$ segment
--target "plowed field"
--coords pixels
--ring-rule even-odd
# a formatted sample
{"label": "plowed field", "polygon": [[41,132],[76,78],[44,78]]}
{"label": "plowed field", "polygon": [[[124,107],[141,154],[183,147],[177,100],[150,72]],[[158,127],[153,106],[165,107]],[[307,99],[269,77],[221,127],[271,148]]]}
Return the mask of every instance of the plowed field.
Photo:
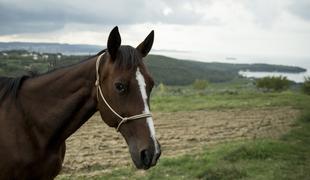
{"label": "plowed field", "polygon": [[[180,112],[160,113],[154,113],[154,121],[158,140],[161,144],[162,148],[162,157],[168,157],[177,156],[200,150],[207,145],[242,139],[253,139],[261,137],[267,137],[276,138],[289,130],[299,113],[299,111],[288,107],[283,107],[279,108],[265,108],[243,109],[232,109],[201,111]],[[99,115],[97,113],[72,136],[67,141],[67,148],[63,170],[60,176],[74,175],[91,175],[101,173],[126,166],[132,166],[131,160],[127,146],[121,135],[111,128],[104,124]]]}

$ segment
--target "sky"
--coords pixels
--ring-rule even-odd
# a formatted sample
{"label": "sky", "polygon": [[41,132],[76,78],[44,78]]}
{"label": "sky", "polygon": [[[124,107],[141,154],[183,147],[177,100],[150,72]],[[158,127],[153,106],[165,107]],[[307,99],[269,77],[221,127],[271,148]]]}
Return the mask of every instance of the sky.
{"label": "sky", "polygon": [[155,30],[155,40],[153,48],[157,50],[209,54],[222,54],[226,56],[240,55],[257,56],[300,57],[310,57],[310,0],[129,0],[94,0],[90,1],[82,0],[0,0],[0,41],[4,42],[15,41],[38,42],[54,42],[76,44],[91,44],[106,45],[109,33],[114,26],[118,26],[122,37],[122,44],[137,46],[147,35],[151,30]]}

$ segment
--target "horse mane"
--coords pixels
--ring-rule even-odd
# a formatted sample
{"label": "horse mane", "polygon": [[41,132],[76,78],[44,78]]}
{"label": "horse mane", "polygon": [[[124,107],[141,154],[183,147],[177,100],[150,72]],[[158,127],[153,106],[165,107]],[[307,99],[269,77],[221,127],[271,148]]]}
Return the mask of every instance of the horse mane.
{"label": "horse mane", "polygon": [[18,92],[22,84],[29,76],[22,76],[20,77],[15,77],[17,78],[9,77],[0,77],[0,101],[4,99],[4,98],[8,96],[12,96],[15,100],[17,98]]}

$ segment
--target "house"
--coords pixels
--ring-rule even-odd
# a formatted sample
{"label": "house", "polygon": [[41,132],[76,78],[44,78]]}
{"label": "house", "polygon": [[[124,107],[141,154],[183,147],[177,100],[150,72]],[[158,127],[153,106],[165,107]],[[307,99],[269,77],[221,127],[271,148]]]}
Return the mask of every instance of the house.
{"label": "house", "polygon": [[38,60],[38,54],[33,54],[33,60]]}
{"label": "house", "polygon": [[46,60],[50,57],[46,54],[44,54],[42,57],[42,59]]}

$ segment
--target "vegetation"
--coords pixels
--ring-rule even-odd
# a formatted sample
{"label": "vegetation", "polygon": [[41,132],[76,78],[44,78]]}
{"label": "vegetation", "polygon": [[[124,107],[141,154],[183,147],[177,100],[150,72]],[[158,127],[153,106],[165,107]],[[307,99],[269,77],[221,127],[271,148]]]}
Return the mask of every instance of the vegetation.
{"label": "vegetation", "polygon": [[[230,142],[213,146],[206,146],[202,152],[173,158],[161,158],[158,165],[146,172],[136,171],[134,167],[128,168],[123,168],[99,175],[92,178],[97,179],[167,179],[245,179],[308,179],[310,176],[310,113],[308,110],[310,107],[310,96],[305,95],[297,92],[288,91],[279,93],[274,92],[268,93],[262,93],[256,90],[253,84],[251,87],[245,86],[240,93],[234,94],[227,93],[221,94],[220,87],[223,86],[233,90],[240,88],[240,84],[235,83],[233,84],[211,85],[207,88],[218,90],[200,95],[190,87],[180,95],[169,96],[169,92],[180,87],[167,87],[165,94],[159,95],[156,88],[151,105],[155,111],[182,111],[185,109],[188,111],[215,108],[215,109],[232,108],[242,108],[278,106],[289,106],[299,109],[303,112],[291,131],[279,139],[260,139],[245,141]],[[79,178],[84,180],[84,177]]]}
{"label": "vegetation", "polygon": [[[296,125],[299,128],[295,128],[291,132],[284,136],[280,140],[260,139],[254,141],[238,142],[233,142],[212,147],[208,147],[201,153],[192,155],[188,155],[172,159],[165,159],[161,161],[159,166],[156,167],[148,173],[146,177],[142,177],[139,179],[280,179],[308,179],[310,175],[310,113],[304,110],[304,114],[300,118]],[[302,106],[307,105],[304,109],[305,110],[310,107],[310,99],[308,98],[304,101]],[[114,177],[117,176],[117,172],[113,173]]]}
{"label": "vegetation", "polygon": [[296,94],[288,91],[289,92],[277,93],[266,93],[244,94],[238,94],[234,95],[223,93],[219,93],[207,95],[202,95],[180,96],[165,96],[167,97],[154,96],[151,100],[151,106],[154,111],[173,112],[177,111],[181,111],[206,110],[210,109],[231,108],[244,108],[265,107],[290,106],[296,105],[296,100],[303,100],[304,96],[296,96],[295,98]]}
{"label": "vegetation", "polygon": [[[228,142],[224,144],[205,147],[202,152],[173,158],[161,158],[158,165],[146,172],[137,171],[133,168],[123,168],[100,174],[94,175],[93,179],[218,179],[308,179],[310,175],[310,96],[291,90],[281,91],[287,88],[286,79],[282,77],[278,80],[272,79],[276,85],[285,88],[274,88],[274,91],[264,93],[258,90],[252,81],[238,77],[238,71],[252,68],[257,69],[264,67],[274,70],[274,68],[295,70],[299,72],[298,68],[267,65],[240,65],[217,63],[206,63],[182,61],[161,56],[149,56],[147,60],[148,65],[159,85],[153,90],[151,101],[151,107],[153,111],[164,111],[169,112],[232,108],[241,108],[274,107],[289,106],[301,110],[303,113],[290,132],[278,140],[264,139],[258,139],[250,141]],[[80,56],[69,56],[57,54],[46,54],[34,53],[39,59],[33,59],[34,55],[28,56],[26,52],[18,51],[5,52],[8,56],[2,53],[0,64],[0,75],[16,76],[29,70],[36,70],[41,72],[75,63],[87,57]],[[197,79],[203,80],[197,84],[204,84],[207,88],[196,88],[192,86],[167,86],[174,85],[192,84]],[[309,77],[303,85],[304,92],[309,92]],[[96,165],[90,169],[102,170],[106,167]],[[77,178],[73,177],[72,179],[85,179],[83,177]],[[212,83],[214,82],[226,82],[224,83]],[[71,179],[70,176],[63,179]]]}
{"label": "vegetation", "polygon": [[76,63],[82,60],[87,58],[86,56],[82,56],[64,55],[57,53],[58,54],[44,53],[30,52],[23,50],[12,50],[10,51],[4,51],[0,52],[0,76],[12,76],[10,77],[25,75],[29,72],[40,73],[44,73],[48,71],[66,66]]}
{"label": "vegetation", "polygon": [[159,95],[162,95],[166,93],[167,89],[167,87],[162,83],[160,83],[157,88],[157,91]]}
{"label": "vegetation", "polygon": [[273,76],[274,77],[267,77],[261,78],[256,80],[256,84],[257,88],[263,89],[269,91],[280,91],[287,90],[289,87],[291,83],[286,77],[281,76],[277,77]]}
{"label": "vegetation", "polygon": [[196,79],[193,84],[193,88],[197,90],[202,90],[206,89],[207,85],[208,85],[208,81],[204,80],[202,80]]}
{"label": "vegetation", "polygon": [[[148,67],[155,79],[157,84],[162,83],[166,85],[189,85],[194,83],[194,81],[198,79],[207,81],[212,83],[215,82],[227,82],[243,78],[237,73],[241,70],[262,71],[297,72],[302,72],[306,70],[298,67],[262,64],[237,64],[215,63],[208,63],[180,60],[157,55],[150,55],[145,59]],[[53,69],[76,63],[88,57],[84,56],[78,56],[59,54],[30,52],[22,50],[6,51],[0,52],[0,76],[18,76],[26,73],[29,71],[36,71],[39,73],[43,73]]]}
{"label": "vegetation", "polygon": [[302,91],[306,94],[310,95],[310,77],[305,77],[305,80],[302,86]]}
{"label": "vegetation", "polygon": [[21,42],[0,42],[0,50],[24,49],[26,50],[39,52],[52,53],[73,54],[81,53],[88,54],[94,54],[104,49],[104,47],[95,45],[75,44],[71,44],[51,43],[47,43]]}
{"label": "vegetation", "polygon": [[290,106],[301,108],[298,102],[303,102],[303,99],[307,98],[307,95],[301,94],[296,95],[297,91],[290,90],[279,92],[271,92],[265,93],[257,89],[255,85],[249,80],[243,80],[226,83],[209,83],[207,89],[197,91],[191,86],[165,86],[165,91],[160,92],[159,85],[153,90],[151,100],[151,107],[153,111],[161,111],[168,112],[200,110],[231,108],[244,108],[267,107]]}
{"label": "vegetation", "polygon": [[279,65],[257,64],[239,64],[217,63],[206,63],[181,60],[176,59],[158,55],[151,55],[146,58],[146,62],[150,70],[157,81],[169,85],[188,85],[193,83],[197,79],[206,80],[210,82],[226,82],[241,78],[238,73],[241,70],[260,71],[271,72],[275,71],[282,72],[302,72],[306,70],[298,67],[285,66]]}

